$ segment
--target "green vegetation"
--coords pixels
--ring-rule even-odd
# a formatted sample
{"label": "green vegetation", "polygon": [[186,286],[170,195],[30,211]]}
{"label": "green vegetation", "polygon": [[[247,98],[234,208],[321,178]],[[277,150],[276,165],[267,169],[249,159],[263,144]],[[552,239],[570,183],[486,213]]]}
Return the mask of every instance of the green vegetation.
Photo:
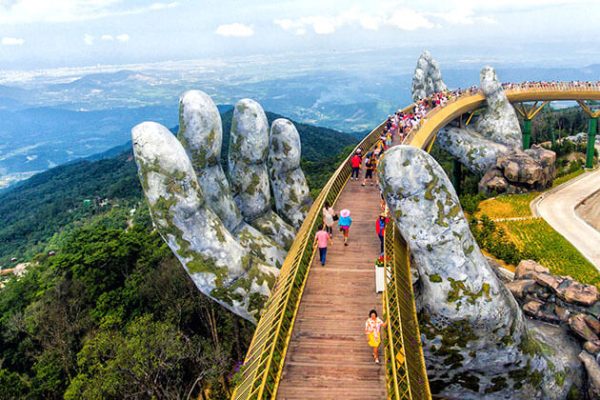
{"label": "green vegetation", "polygon": [[3,394],[3,398],[85,399],[139,397],[141,392],[146,398],[183,398],[189,393],[196,398],[210,394],[210,398],[227,398],[230,390],[229,375],[236,361],[242,361],[253,327],[201,295],[152,226],[146,208],[142,207],[131,217],[128,210],[116,208],[55,237],[53,243],[59,251],[55,257],[36,256],[35,263],[23,278],[10,280],[0,295],[0,386],[12,392]]}
{"label": "green vegetation", "polygon": [[524,254],[529,258],[537,261],[541,264],[550,269],[553,274],[568,275],[581,282],[595,285],[600,287],[600,274],[591,263],[576,250],[572,245],[541,218],[507,221],[499,223],[510,233],[511,239]]}

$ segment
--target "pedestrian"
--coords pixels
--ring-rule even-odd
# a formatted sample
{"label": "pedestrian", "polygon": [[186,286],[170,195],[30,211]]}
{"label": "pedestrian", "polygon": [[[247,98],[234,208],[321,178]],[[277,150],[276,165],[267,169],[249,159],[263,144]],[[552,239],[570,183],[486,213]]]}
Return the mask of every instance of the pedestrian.
{"label": "pedestrian", "polygon": [[348,209],[344,209],[340,211],[340,216],[338,221],[338,225],[344,237],[344,246],[348,246],[347,240],[348,241],[350,227],[352,223],[352,220],[350,216],[350,212]]}
{"label": "pedestrian", "polygon": [[369,312],[369,317],[365,324],[365,332],[369,346],[373,348],[373,356],[375,363],[379,363],[378,351],[381,340],[381,328],[388,325],[378,318],[377,311],[374,309]]}
{"label": "pedestrian", "polygon": [[366,185],[367,180],[370,180],[370,185],[373,186],[374,184],[373,177],[373,173],[375,169],[376,161],[375,163],[375,158],[372,152],[368,152],[366,156],[365,167],[365,175],[364,179],[362,183],[362,187]]}
{"label": "pedestrian", "polygon": [[334,209],[330,205],[328,201],[325,201],[324,206],[322,212],[323,216],[323,220],[326,227],[326,231],[328,232],[330,237],[332,238],[333,234],[333,227],[334,221],[338,219]]}
{"label": "pedestrian", "polygon": [[380,253],[383,254],[384,252],[384,243],[385,231],[388,221],[389,223],[389,217],[388,219],[384,213],[380,214],[376,221],[376,232],[380,240]]}
{"label": "pedestrian", "polygon": [[326,226],[324,223],[317,232],[315,236],[315,242],[314,244],[318,246],[319,252],[321,265],[325,267],[326,260],[327,248],[328,244],[332,242],[330,237],[326,230]]}
{"label": "pedestrian", "polygon": [[352,169],[351,178],[351,180],[358,180],[359,178],[359,173],[362,162],[362,158],[358,151],[353,155],[353,156],[350,161]]}

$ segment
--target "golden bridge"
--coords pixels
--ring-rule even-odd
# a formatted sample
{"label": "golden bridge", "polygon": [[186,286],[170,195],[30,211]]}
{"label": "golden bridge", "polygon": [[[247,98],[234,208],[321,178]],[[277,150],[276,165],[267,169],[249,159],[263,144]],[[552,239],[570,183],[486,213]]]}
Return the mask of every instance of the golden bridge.
{"label": "golden bridge", "polygon": [[[336,170],[315,201],[298,233],[259,321],[242,369],[242,377],[233,394],[233,399],[354,399],[377,398],[400,399],[431,399],[431,395],[422,348],[411,277],[409,247],[396,227],[388,223],[385,242],[385,289],[382,295],[375,294],[374,261],[379,252],[379,240],[375,235],[374,223],[380,212],[379,190],[349,179],[351,172],[349,157]],[[600,83],[558,83],[546,84],[526,83],[505,88],[506,96],[524,120],[523,139],[524,147],[530,147],[531,121],[548,102],[562,100],[577,101],[589,116],[587,167],[592,167],[593,147],[599,114],[585,101],[600,100]],[[431,110],[416,128],[409,133],[403,144],[430,151],[439,130],[452,121],[468,124],[476,111],[485,106],[485,96],[480,92],[469,91],[450,99],[446,105]],[[352,212],[353,222],[348,247],[343,246],[340,234],[334,235],[334,244],[329,248],[327,265],[322,268],[315,255],[314,235],[322,221],[321,211],[326,200],[337,210],[348,207]],[[374,363],[364,335],[364,322],[371,308],[376,308],[387,325],[383,339],[384,361],[382,366]],[[356,147],[365,153],[373,147],[381,134],[385,124],[381,124],[366,136]],[[414,104],[403,109],[405,113],[411,112]]]}

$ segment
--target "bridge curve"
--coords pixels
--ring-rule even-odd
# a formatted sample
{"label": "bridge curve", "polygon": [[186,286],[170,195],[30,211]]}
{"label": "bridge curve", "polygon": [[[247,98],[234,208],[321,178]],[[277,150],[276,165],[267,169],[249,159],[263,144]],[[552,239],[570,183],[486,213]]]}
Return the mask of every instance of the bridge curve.
{"label": "bridge curve", "polygon": [[[287,350],[291,347],[300,347],[295,343],[302,339],[303,322],[299,317],[302,302],[308,305],[315,294],[326,289],[319,285],[318,279],[312,279],[315,288],[306,290],[316,253],[313,243],[314,235],[321,220],[321,212],[325,200],[334,205],[340,197],[344,201],[344,191],[351,194],[343,203],[351,208],[365,200],[363,194],[353,192],[347,188],[350,174],[349,159],[354,150],[336,170],[315,201],[301,227],[282,267],[280,275],[264,308],[241,371],[241,376],[233,394],[232,399],[277,399],[286,365],[293,358]],[[383,388],[375,388],[375,397],[394,399],[431,399],[421,345],[410,271],[410,260],[408,246],[392,223],[386,230],[385,252],[386,256],[385,269],[386,279],[381,308],[388,323],[383,343],[385,383]],[[419,126],[410,132],[403,143],[426,150],[430,149],[439,130],[460,116],[484,106],[485,100],[484,94],[478,91],[465,93],[451,100],[443,107],[435,108],[429,112]],[[600,84],[583,86],[559,83],[550,85],[535,84],[515,85],[504,90],[510,103],[535,101],[583,100],[600,100]],[[383,130],[384,122],[367,135],[355,148],[366,152],[373,147]],[[312,397],[309,393],[301,390],[294,392],[294,385],[287,385],[292,388],[282,392],[281,398]],[[342,300],[348,301],[357,294],[351,290],[334,294],[344,296]],[[334,398],[336,390],[344,381],[331,380],[331,391]],[[290,379],[296,372],[288,367],[284,379]],[[369,381],[369,385],[375,385],[382,380],[378,377]],[[311,388],[315,381],[306,381],[302,387]],[[403,109],[405,113],[412,112],[413,104]],[[368,393],[359,388],[359,396],[364,396]],[[359,315],[360,321],[366,319],[366,315]],[[376,242],[375,249],[380,251]],[[361,330],[360,324],[355,328]]]}
{"label": "bridge curve", "polygon": [[[460,96],[450,101],[443,107],[436,108],[429,112],[420,127],[410,133],[405,143],[425,150],[431,143],[438,131],[449,123],[466,113],[475,111],[485,105],[485,95],[479,91]],[[591,86],[573,87],[565,83],[564,85],[515,87],[504,91],[510,103],[518,103],[536,101],[575,101],[600,100],[600,86]]]}

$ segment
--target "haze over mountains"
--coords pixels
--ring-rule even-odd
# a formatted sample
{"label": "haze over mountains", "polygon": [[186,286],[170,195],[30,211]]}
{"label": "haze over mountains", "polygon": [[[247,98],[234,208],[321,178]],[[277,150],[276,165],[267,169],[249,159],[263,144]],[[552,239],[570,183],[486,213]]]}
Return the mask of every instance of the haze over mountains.
{"label": "haze over mountains", "polygon": [[[103,151],[128,141],[131,127],[142,120],[153,120],[170,127],[178,124],[178,97],[185,90],[195,88],[206,91],[220,104],[233,104],[241,98],[248,97],[258,100],[265,109],[302,122],[354,133],[358,136],[371,129],[394,110],[410,103],[409,88],[414,61],[412,55],[367,51],[342,54],[322,55],[312,61],[302,61],[288,55],[242,58],[231,61],[187,61],[140,65],[113,66],[35,71],[0,71],[0,189],[54,166]],[[518,64],[500,65],[499,74],[502,81],[542,80],[595,80],[600,74],[600,66],[544,68]],[[483,60],[462,59],[443,70],[444,78],[450,87],[465,87],[476,83]]]}

